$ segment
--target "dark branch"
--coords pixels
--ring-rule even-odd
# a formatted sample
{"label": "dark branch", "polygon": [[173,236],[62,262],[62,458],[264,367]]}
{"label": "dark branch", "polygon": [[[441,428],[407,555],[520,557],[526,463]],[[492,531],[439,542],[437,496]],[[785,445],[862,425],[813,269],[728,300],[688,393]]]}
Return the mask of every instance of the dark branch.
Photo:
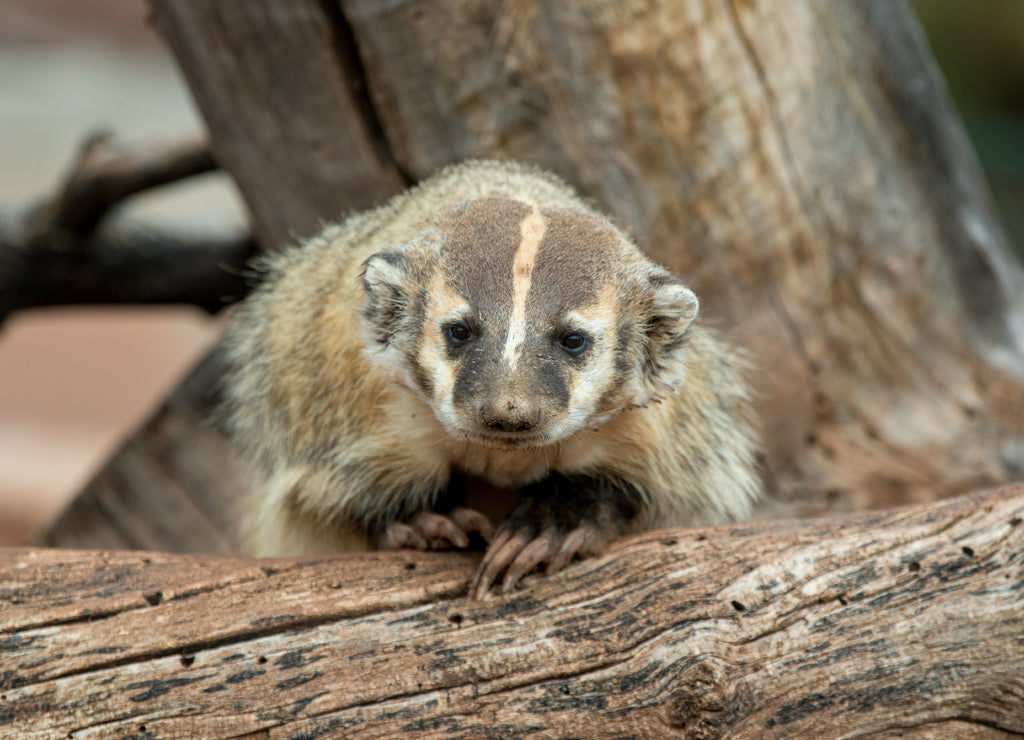
{"label": "dark branch", "polygon": [[214,169],[216,164],[205,142],[192,140],[132,150],[115,146],[105,134],[91,137],[84,145],[58,194],[26,209],[0,212],[0,323],[13,311],[33,307],[81,304],[191,304],[213,313],[248,293],[245,264],[257,251],[251,235],[192,233],[107,217],[113,207],[137,193]]}
{"label": "dark branch", "polygon": [[108,134],[98,132],[85,141],[61,191],[40,213],[49,229],[59,229],[80,235],[90,234],[111,208],[128,197],[153,188],[214,170],[218,167],[205,140],[192,139],[160,145],[148,145],[144,148],[131,148],[115,143]]}
{"label": "dark branch", "polygon": [[123,220],[106,224],[90,236],[69,243],[66,239],[45,245],[37,243],[28,248],[25,242],[26,222],[34,221],[32,213],[0,214],[0,321],[13,311],[33,307],[82,304],[191,304],[213,313],[244,296],[249,290],[243,273],[245,264],[257,251],[250,236],[229,236],[189,235],[128,222]]}

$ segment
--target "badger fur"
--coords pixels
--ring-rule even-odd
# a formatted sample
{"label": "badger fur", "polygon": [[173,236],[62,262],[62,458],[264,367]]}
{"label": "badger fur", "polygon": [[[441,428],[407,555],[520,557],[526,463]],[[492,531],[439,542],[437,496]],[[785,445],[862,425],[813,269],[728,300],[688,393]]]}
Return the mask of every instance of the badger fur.
{"label": "badger fur", "polygon": [[[737,351],[695,322],[699,301],[683,282],[645,258],[624,234],[559,180],[541,171],[515,164],[477,161],[450,168],[378,208],[327,228],[319,237],[262,262],[265,279],[234,315],[229,333],[225,412],[229,430],[258,476],[245,507],[246,540],[255,555],[286,555],[381,547],[466,547],[477,535],[490,542],[470,591],[481,598],[502,573],[505,592],[538,565],[555,572],[573,558],[594,554],[616,536],[652,528],[717,523],[745,516],[759,491],[754,436],[747,420],[745,388],[737,368]],[[468,481],[512,493],[516,505],[497,526],[464,500]]]}

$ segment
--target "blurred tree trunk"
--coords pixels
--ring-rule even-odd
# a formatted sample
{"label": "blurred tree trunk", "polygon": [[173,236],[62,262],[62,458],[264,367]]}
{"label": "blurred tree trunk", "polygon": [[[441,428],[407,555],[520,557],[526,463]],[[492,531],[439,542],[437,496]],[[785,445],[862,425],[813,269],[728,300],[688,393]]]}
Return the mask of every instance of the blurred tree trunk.
{"label": "blurred tree trunk", "polygon": [[[154,21],[173,49],[210,129],[217,160],[232,173],[249,205],[258,239],[269,250],[316,233],[322,223],[377,203],[449,162],[471,157],[513,158],[537,163],[559,173],[615,217],[649,253],[691,281],[702,299],[704,320],[720,326],[749,351],[766,447],[764,471],[771,497],[763,514],[807,515],[930,500],[1022,476],[1024,460],[1024,279],[993,216],[984,183],[914,20],[902,3],[792,4],[784,15],[767,2],[438,2],[382,3],[366,0],[229,3],[153,0]],[[241,485],[215,429],[208,424],[218,372],[215,356],[109,464],[43,540],[52,545],[148,547],[182,551],[230,551],[230,503]]]}

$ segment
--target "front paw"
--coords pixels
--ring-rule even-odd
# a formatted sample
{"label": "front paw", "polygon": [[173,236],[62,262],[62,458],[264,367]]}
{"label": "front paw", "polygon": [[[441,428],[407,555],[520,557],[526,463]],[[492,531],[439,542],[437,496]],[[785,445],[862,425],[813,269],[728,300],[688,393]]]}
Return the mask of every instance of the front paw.
{"label": "front paw", "polygon": [[420,550],[435,550],[455,548],[464,549],[470,544],[470,533],[478,532],[485,542],[490,542],[494,532],[493,526],[488,518],[479,512],[465,507],[456,507],[446,516],[429,511],[420,512],[407,522],[393,522],[385,527],[374,539],[375,546],[379,549],[397,549],[406,548]]}
{"label": "front paw", "polygon": [[558,572],[573,558],[586,558],[601,552],[613,538],[624,532],[632,512],[613,496],[596,495],[588,498],[583,496],[567,500],[552,496],[544,499],[526,499],[499,528],[469,586],[470,596],[474,599],[483,599],[500,574],[505,571],[501,587],[502,593],[508,594],[525,574],[544,564],[549,575]]}
{"label": "front paw", "polygon": [[469,592],[472,598],[482,600],[503,570],[505,574],[501,584],[501,592],[510,593],[522,577],[541,565],[546,564],[546,573],[550,575],[557,572],[575,557],[587,557],[597,554],[613,539],[616,533],[603,530],[594,523],[584,523],[569,531],[551,527],[538,531],[528,526],[517,527],[506,522],[499,529],[493,541],[488,548],[470,586]]}

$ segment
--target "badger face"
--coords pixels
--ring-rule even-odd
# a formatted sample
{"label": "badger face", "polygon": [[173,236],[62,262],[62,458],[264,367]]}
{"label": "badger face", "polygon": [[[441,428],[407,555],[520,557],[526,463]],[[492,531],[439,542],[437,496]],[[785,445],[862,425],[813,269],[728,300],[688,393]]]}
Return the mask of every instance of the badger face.
{"label": "badger face", "polygon": [[504,449],[544,446],[600,424],[627,407],[644,406],[682,381],[685,356],[685,333],[697,312],[697,297],[669,273],[646,260],[610,222],[588,209],[548,209],[508,198],[494,197],[467,202],[406,243],[371,256],[364,265],[364,327],[369,355],[427,400],[451,437]]}

